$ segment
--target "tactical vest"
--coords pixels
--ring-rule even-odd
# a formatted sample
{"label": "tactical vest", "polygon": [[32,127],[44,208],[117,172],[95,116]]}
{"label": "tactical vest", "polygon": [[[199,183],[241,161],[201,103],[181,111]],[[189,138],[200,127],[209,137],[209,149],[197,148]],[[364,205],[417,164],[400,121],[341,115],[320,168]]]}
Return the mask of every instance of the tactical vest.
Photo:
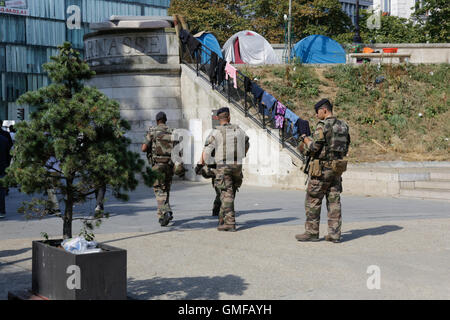
{"label": "tactical vest", "polygon": [[349,135],[349,128],[347,124],[343,121],[336,118],[333,118],[325,120],[325,126],[326,130],[325,135],[326,140],[325,151],[327,156],[330,160],[337,159],[341,159],[347,155],[349,147],[350,142]]}
{"label": "tactical vest", "polygon": [[153,162],[162,163],[167,163],[171,161],[171,155],[174,145],[172,134],[172,130],[166,126],[160,126],[155,127],[151,129],[152,143],[152,150],[151,150]]}
{"label": "tactical vest", "polygon": [[245,134],[239,126],[232,124],[227,124],[222,126],[217,126],[217,128],[214,135],[216,143],[215,154],[215,159],[217,164],[225,164],[242,163],[242,160],[245,156]]}

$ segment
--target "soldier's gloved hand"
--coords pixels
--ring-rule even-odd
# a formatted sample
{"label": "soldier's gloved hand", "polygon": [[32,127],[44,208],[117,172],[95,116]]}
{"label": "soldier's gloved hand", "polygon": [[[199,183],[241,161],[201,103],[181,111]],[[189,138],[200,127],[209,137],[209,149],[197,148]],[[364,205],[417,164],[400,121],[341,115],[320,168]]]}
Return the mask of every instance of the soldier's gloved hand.
{"label": "soldier's gloved hand", "polygon": [[195,168],[194,170],[197,176],[198,175],[202,172],[201,171],[202,167],[203,169],[203,165],[200,163],[198,163]]}

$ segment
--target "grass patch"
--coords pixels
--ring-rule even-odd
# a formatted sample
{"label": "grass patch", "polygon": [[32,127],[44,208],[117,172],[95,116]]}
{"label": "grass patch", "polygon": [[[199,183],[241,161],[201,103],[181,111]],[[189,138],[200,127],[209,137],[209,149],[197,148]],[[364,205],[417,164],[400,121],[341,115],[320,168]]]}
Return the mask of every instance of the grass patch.
{"label": "grass patch", "polygon": [[257,79],[261,87],[309,122],[313,128],[317,121],[313,107],[316,102],[322,98],[328,98],[333,102],[336,115],[347,121],[350,127],[352,142],[348,159],[353,162],[364,162],[397,160],[414,161],[449,160],[450,118],[449,106],[450,84],[450,64],[428,65],[387,65],[365,64],[359,66],[339,65],[332,67],[312,67],[305,65],[296,64],[287,66],[275,66],[243,67],[242,71],[252,79]]}

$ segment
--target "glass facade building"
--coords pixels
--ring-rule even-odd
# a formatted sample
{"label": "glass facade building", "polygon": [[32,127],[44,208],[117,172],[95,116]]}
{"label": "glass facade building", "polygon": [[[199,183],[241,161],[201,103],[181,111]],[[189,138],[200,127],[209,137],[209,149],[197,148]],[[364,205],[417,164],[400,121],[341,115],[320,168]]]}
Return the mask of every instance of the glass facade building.
{"label": "glass facade building", "polygon": [[[83,49],[83,35],[89,32],[89,23],[106,21],[111,15],[134,16],[167,16],[167,11],[171,0],[14,0],[8,1],[0,0],[0,120],[17,120],[17,106],[15,102],[19,96],[27,91],[36,90],[41,87],[47,85],[49,81],[42,67],[43,63],[50,61],[50,57],[57,54],[57,46],[66,41],[70,41],[76,49]],[[27,106],[22,106],[25,110],[26,119],[30,111]]]}
{"label": "glass facade building", "polygon": [[[356,17],[356,0],[339,0],[339,1],[342,5],[342,10],[347,13],[347,14],[351,19],[353,24],[355,25]],[[359,9],[362,10],[366,10],[373,5],[373,0],[360,0],[359,3]],[[387,0],[385,1],[389,1],[391,0]]]}

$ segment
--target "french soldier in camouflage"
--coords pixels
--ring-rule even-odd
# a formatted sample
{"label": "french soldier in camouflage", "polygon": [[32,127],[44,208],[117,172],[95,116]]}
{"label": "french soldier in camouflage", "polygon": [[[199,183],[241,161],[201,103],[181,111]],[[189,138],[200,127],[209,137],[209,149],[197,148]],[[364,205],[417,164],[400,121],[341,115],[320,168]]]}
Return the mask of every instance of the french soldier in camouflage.
{"label": "french soldier in camouflage", "polygon": [[299,149],[303,154],[311,157],[312,164],[310,168],[309,180],[306,192],[305,207],[306,218],[305,227],[305,238],[317,239],[319,234],[320,215],[323,197],[326,197],[326,202],[328,214],[328,235],[325,239],[336,242],[340,240],[342,221],[341,204],[342,180],[341,176],[342,172],[336,172],[334,164],[342,160],[347,154],[350,142],[350,137],[348,125],[344,121],[337,119],[331,112],[331,116],[319,121],[312,136],[299,143]]}

